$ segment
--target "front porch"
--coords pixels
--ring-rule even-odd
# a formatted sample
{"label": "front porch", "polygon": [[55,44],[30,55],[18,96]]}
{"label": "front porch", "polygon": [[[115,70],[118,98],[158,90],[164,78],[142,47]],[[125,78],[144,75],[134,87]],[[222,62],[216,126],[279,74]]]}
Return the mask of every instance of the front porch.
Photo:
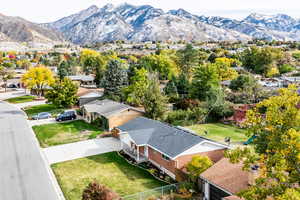
{"label": "front porch", "polygon": [[144,162],[148,161],[148,158],[139,152],[139,148],[130,147],[126,144],[122,143],[122,148],[125,153],[136,161],[138,164]]}

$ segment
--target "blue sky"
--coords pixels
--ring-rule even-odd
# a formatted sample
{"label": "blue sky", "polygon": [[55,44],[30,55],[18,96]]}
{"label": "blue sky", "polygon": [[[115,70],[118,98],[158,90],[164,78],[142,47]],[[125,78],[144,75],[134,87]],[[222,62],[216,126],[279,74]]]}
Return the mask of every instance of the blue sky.
{"label": "blue sky", "polygon": [[77,12],[92,5],[96,5],[100,7],[108,3],[119,4],[126,2],[135,5],[142,5],[146,4],[166,10],[182,8],[194,14],[212,16],[222,16],[240,19],[245,17],[251,13],[256,12],[264,14],[271,14],[284,13],[296,18],[300,18],[300,4],[299,0],[126,0],[128,1],[120,0],[6,0],[5,4],[1,4],[0,13],[12,16],[19,16],[34,22],[50,22]]}

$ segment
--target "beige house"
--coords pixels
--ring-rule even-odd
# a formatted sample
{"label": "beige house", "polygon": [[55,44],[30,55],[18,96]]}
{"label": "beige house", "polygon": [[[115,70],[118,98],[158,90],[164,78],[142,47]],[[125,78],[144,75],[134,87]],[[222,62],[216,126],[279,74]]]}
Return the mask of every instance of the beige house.
{"label": "beige house", "polygon": [[103,127],[104,129],[111,130],[116,127],[120,126],[126,123],[131,120],[144,115],[144,112],[140,110],[125,104],[109,100],[105,99],[107,100],[97,100],[89,103],[82,106],[83,116],[84,120],[90,123],[96,120],[100,120],[95,123],[99,123],[99,126]]}

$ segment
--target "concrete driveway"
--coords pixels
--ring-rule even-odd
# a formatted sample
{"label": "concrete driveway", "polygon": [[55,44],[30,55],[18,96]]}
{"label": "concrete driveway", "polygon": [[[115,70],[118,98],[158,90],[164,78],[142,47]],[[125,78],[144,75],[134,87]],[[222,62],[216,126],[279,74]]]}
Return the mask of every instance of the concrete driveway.
{"label": "concrete driveway", "polygon": [[74,143],[50,147],[42,150],[50,165],[51,164],[67,161],[90,156],[106,153],[110,152],[119,151],[121,150],[121,145],[119,140],[111,137],[107,138],[105,138],[90,140]]}
{"label": "concrete driveway", "polygon": [[36,126],[48,124],[59,123],[54,119],[56,118],[48,118],[50,119],[35,120],[28,120],[29,125],[32,127],[32,126]]}
{"label": "concrete driveway", "polygon": [[50,169],[43,157],[40,151],[39,145],[33,133],[26,120],[25,114],[19,109],[7,103],[0,101],[0,178],[0,200],[59,200],[59,194],[58,189],[54,184],[53,179],[50,173]]}
{"label": "concrete driveway", "polygon": [[48,124],[61,123],[66,123],[79,120],[83,120],[83,118],[81,116],[77,116],[77,119],[75,120],[70,120],[61,122],[57,122],[55,119],[55,118],[44,119],[38,120],[28,120],[28,122],[31,127],[34,126],[44,125]]}

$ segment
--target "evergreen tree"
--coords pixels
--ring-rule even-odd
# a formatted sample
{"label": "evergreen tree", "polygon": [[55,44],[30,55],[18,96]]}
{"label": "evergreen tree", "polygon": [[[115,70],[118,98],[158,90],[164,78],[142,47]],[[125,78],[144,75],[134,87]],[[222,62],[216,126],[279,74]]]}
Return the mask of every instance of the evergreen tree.
{"label": "evergreen tree", "polygon": [[107,64],[107,69],[104,75],[103,82],[104,91],[104,95],[115,100],[121,100],[122,98],[122,89],[128,85],[128,78],[127,73],[119,60],[112,60]]}
{"label": "evergreen tree", "polygon": [[175,102],[179,97],[176,85],[174,81],[172,80],[170,81],[169,81],[164,89],[165,94],[168,96],[171,102]]}
{"label": "evergreen tree", "polygon": [[189,79],[192,77],[192,73],[194,68],[199,62],[198,56],[199,58],[198,50],[194,49],[192,45],[191,44],[187,44],[185,48],[185,49],[178,51],[178,59],[180,68],[182,73]]}
{"label": "evergreen tree", "polygon": [[220,85],[219,75],[216,66],[213,64],[205,64],[207,65],[203,65],[196,68],[193,81],[192,83],[191,92],[191,96],[200,100],[205,100],[207,96],[207,92],[212,88],[217,87],[221,86]]}
{"label": "evergreen tree", "polygon": [[232,116],[233,112],[231,108],[230,103],[225,101],[225,98],[226,96],[224,92],[221,87],[211,87],[206,93],[206,104],[209,111],[208,116],[210,119],[211,120],[216,121],[225,117],[227,117]]}
{"label": "evergreen tree", "polygon": [[127,87],[123,89],[123,91],[126,101],[130,104],[134,105],[139,106],[142,104],[142,100],[144,96],[148,86],[149,82],[148,77],[148,73],[146,69],[142,68],[140,69],[135,69],[135,75],[132,76],[130,80],[131,84]]}
{"label": "evergreen tree", "polygon": [[177,89],[178,95],[179,93],[180,98],[184,98],[188,96],[189,95],[190,85],[191,85],[189,80],[188,80],[187,76],[183,75],[185,74],[180,74],[178,78],[173,79]]}
{"label": "evergreen tree", "polygon": [[58,72],[57,74],[60,80],[62,80],[67,76],[69,76],[71,72],[71,68],[69,63],[67,61],[63,61],[63,63],[62,61],[58,68]]}
{"label": "evergreen tree", "polygon": [[231,81],[229,88],[236,91],[241,90],[247,89],[247,87],[251,87],[253,85],[257,83],[255,82],[257,82],[253,76],[249,74],[250,75],[246,74],[242,74],[240,75],[235,79]]}
{"label": "evergreen tree", "polygon": [[167,109],[168,98],[161,92],[159,82],[157,78],[152,78],[150,81],[144,96],[143,101],[142,103],[145,109],[146,115],[148,117],[154,119],[163,119],[166,113]]}

